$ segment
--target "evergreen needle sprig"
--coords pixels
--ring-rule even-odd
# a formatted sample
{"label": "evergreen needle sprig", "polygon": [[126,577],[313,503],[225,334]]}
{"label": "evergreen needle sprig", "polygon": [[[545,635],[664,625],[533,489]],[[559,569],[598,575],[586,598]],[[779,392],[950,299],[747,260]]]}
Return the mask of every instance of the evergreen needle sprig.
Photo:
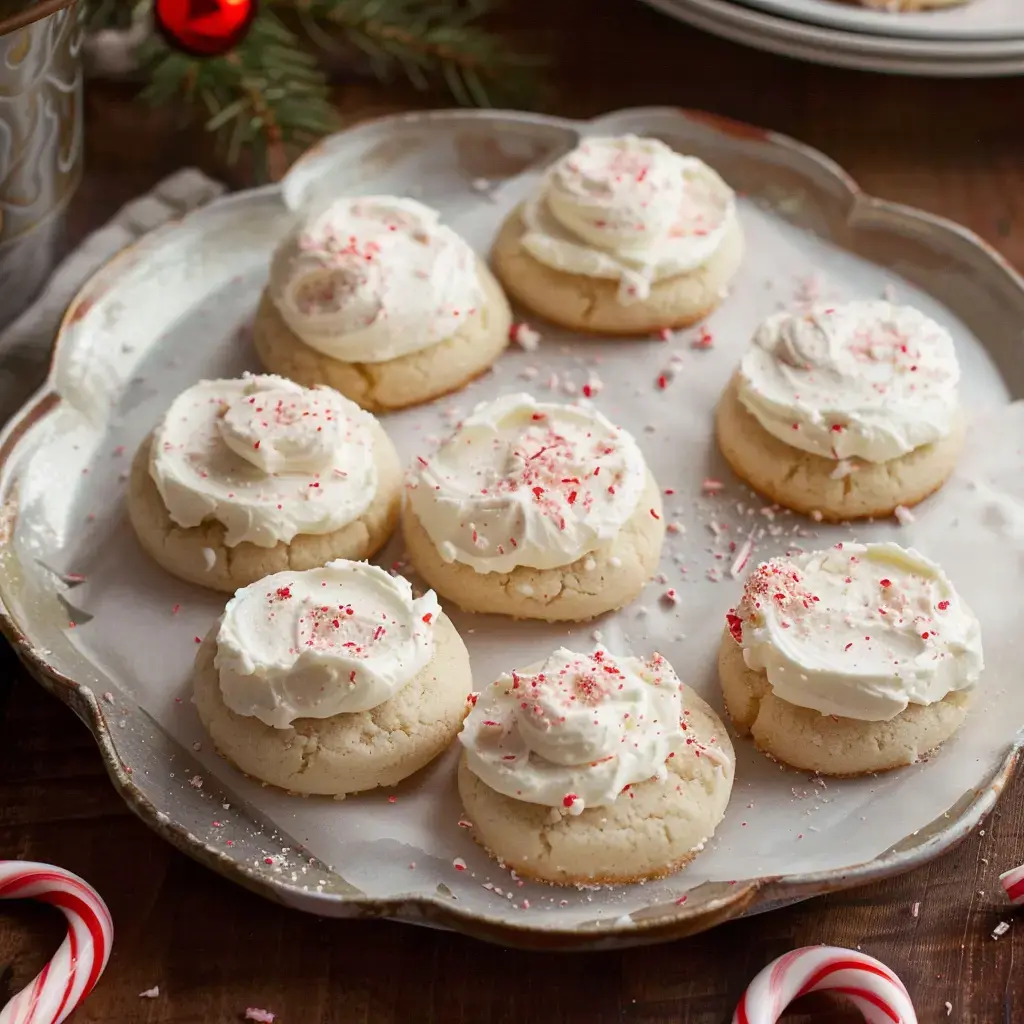
{"label": "evergreen needle sprig", "polygon": [[[244,150],[250,152],[258,175],[276,180],[285,172],[291,153],[339,126],[318,51],[334,51],[347,44],[365,55],[376,77],[386,80],[402,74],[418,89],[442,82],[460,105],[489,106],[494,98],[522,102],[532,85],[530,71],[538,62],[510,53],[501,37],[477,24],[497,0],[263,0],[246,36],[232,51],[221,57],[195,58],[171,48],[159,35],[152,33],[138,54],[148,82],[141,95],[154,106],[184,101],[186,113],[199,112],[229,165],[236,162]],[[90,29],[128,27],[134,19],[151,16],[151,0],[90,0]]]}

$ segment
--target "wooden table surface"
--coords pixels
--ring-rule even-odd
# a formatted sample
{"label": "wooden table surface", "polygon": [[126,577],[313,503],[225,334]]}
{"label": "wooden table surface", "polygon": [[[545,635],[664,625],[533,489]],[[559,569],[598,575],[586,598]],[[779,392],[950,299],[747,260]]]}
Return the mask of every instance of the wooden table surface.
{"label": "wooden table surface", "polygon": [[[246,1006],[269,1007],[283,1024],[409,1024],[413,1022],[724,1024],[748,981],[766,962],[794,946],[822,942],[860,948],[894,967],[912,992],[922,1023],[1001,1024],[1024,1021],[1024,980],[1014,954],[1024,957],[1024,926],[994,941],[990,933],[1001,919],[1013,920],[1000,897],[997,873],[1024,860],[1024,784],[1010,786],[994,816],[956,851],[907,876],[725,926],[694,939],[657,947],[601,954],[544,956],[491,947],[458,936],[392,923],[323,921],[279,908],[205,871],[156,838],[124,808],[108,781],[88,733],[63,706],[19,674],[0,731],[0,856],[52,861],[82,874],[106,896],[116,921],[116,947],[103,981],[74,1020],[213,1024],[240,1020]],[[631,0],[520,0],[513,17],[523,33],[554,29],[556,93],[546,105],[554,112],[583,116],[626,105],[671,104],[702,108],[789,134],[830,154],[871,192],[948,216],[968,226],[1024,267],[1024,154],[1019,81],[927,81],[827,69],[748,51],[674,23]],[[88,101],[87,174],[71,212],[71,235],[77,239],[186,160],[225,177],[203,140],[173,134],[171,121],[130,102],[127,90],[93,85]],[[28,980],[57,945],[63,921],[43,908],[5,906],[0,923],[0,1000]],[[339,104],[354,117],[431,101],[398,88],[356,82],[339,87]],[[860,1018],[820,1002],[795,1012],[785,1020],[849,1022]],[[153,1001],[136,995],[156,984],[162,995]]]}

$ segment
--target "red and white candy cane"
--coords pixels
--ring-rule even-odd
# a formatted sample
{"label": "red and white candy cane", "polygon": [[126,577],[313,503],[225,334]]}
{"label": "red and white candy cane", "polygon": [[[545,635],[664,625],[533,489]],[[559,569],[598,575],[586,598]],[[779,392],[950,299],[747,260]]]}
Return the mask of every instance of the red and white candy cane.
{"label": "red and white candy cane", "polygon": [[813,992],[831,991],[844,997],[855,1005],[869,1024],[917,1024],[917,1018],[907,990],[897,976],[879,961],[856,951],[836,947],[812,946],[798,949],[779,957],[760,972],[744,994],[733,1018],[733,1024],[774,1024],[792,1001]]}
{"label": "red and white candy cane", "polygon": [[0,1024],[58,1024],[66,1019],[92,990],[107,964],[112,945],[113,927],[109,910],[96,891],[78,876],[52,865],[19,861],[0,861],[0,899],[33,899],[59,907],[67,919],[68,934],[55,955],[30,984],[16,995],[0,1012]]}
{"label": "red and white candy cane", "polygon": [[1011,904],[1018,906],[1024,904],[1024,865],[1023,865],[1002,873],[999,877],[1000,882]]}

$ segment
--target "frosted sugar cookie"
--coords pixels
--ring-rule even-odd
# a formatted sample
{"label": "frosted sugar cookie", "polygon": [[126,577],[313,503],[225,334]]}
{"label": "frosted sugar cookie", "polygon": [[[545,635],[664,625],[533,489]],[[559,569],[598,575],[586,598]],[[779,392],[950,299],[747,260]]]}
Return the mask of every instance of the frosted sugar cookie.
{"label": "frosted sugar cookie", "polygon": [[658,488],[633,438],[587,404],[570,406],[538,401],[526,394],[513,394],[477,407],[431,457],[416,459],[408,476],[403,528],[411,564],[437,592],[466,610],[553,621],[589,619],[633,601],[657,566],[665,531]]}
{"label": "frosted sugar cookie", "polygon": [[837,544],[833,549],[764,562],[749,576],[740,605],[729,613],[719,653],[720,680],[730,716],[741,733],[751,735],[761,750],[794,767],[831,775],[856,775],[909,765],[948,739],[965,719],[970,693],[980,679],[983,661],[979,622],[938,566],[914,550],[890,544]]}
{"label": "frosted sugar cookie", "polygon": [[679,870],[699,853],[725,814],[734,776],[734,752],[720,719],[690,688],[682,684],[669,663],[657,653],[648,659],[613,655],[601,648],[586,656],[561,648],[541,662],[503,676],[481,693],[459,736],[464,750],[459,769],[459,791],[476,840],[496,859],[526,877],[558,884],[625,883],[660,877]]}
{"label": "frosted sugar cookie", "polygon": [[757,331],[716,411],[718,446],[735,472],[756,490],[788,508],[832,520],[889,515],[896,507],[914,505],[942,486],[954,468],[964,443],[964,421],[957,392],[960,374],[952,339],[946,330],[914,308],[871,300],[815,309],[808,313],[779,313],[768,318]]}
{"label": "frosted sugar cookie", "polygon": [[492,263],[507,292],[534,312],[571,329],[614,335],[647,334],[660,328],[685,326],[701,320],[719,304],[741,261],[743,244],[733,192],[714,170],[695,157],[681,155],[656,139],[629,136],[587,139],[548,170],[534,195],[508,217],[492,249]]}
{"label": "frosted sugar cookie", "polygon": [[466,646],[430,592],[414,600],[409,582],[366,563],[338,560],[316,570],[277,573],[238,591],[199,648],[194,674],[195,705],[219,752],[245,773],[298,794],[343,795],[393,785],[424,766],[448,746],[460,728],[473,686]]}
{"label": "frosted sugar cookie", "polygon": [[460,236],[439,222],[439,213],[413,200],[386,196],[340,199],[296,227],[277,248],[255,323],[255,346],[265,369],[309,386],[320,384],[331,386],[366,409],[377,411],[416,405],[459,388],[488,368],[508,344],[511,319],[507,301],[489,270]]}
{"label": "frosted sugar cookie", "polygon": [[397,525],[401,501],[402,468],[392,443],[374,417],[329,388],[308,389],[274,376],[247,376],[240,379],[201,381],[177,397],[157,429],[140,445],[133,464],[127,499],[130,518],[143,548],[170,573],[195,584],[231,592],[275,571],[309,569],[339,557],[368,559],[384,545]]}

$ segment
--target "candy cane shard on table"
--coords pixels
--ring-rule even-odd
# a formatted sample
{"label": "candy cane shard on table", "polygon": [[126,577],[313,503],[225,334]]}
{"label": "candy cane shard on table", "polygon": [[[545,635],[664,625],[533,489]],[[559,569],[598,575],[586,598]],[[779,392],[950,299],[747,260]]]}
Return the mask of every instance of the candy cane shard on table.
{"label": "candy cane shard on table", "polygon": [[1011,904],[1018,906],[1024,904],[1024,864],[1003,873],[999,877],[1000,882]]}
{"label": "candy cane shard on table", "polygon": [[845,998],[859,1009],[867,1024],[917,1024],[917,1017],[906,988],[891,970],[875,959],[856,951],[837,947],[811,946],[791,951],[772,962],[759,973],[745,992],[735,1013],[732,1024],[774,1024],[792,1001],[813,992],[830,991]]}
{"label": "candy cane shard on table", "polygon": [[112,946],[113,926],[109,910],[95,890],[79,877],[60,868],[35,862],[0,861],[0,899],[34,899],[58,907],[68,920],[68,933],[55,955],[42,969],[33,981],[15,996],[0,1012],[0,1024],[59,1024],[73,1012],[95,986],[107,963]]}

